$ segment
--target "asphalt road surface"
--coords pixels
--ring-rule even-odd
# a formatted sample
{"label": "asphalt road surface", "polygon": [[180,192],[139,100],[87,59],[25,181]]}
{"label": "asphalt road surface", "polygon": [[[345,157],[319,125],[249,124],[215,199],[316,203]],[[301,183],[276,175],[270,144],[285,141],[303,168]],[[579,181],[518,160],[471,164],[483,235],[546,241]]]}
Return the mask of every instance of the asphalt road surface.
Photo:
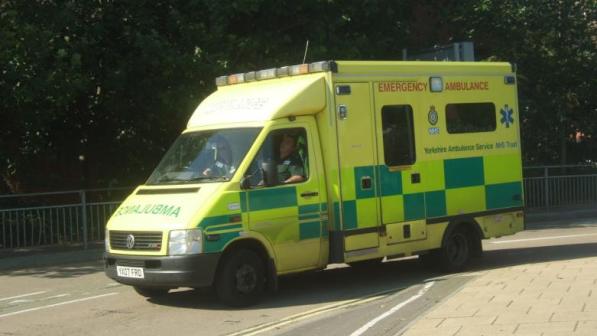
{"label": "asphalt road surface", "polygon": [[212,292],[181,289],[159,299],[146,299],[136,294],[130,287],[119,285],[104,276],[101,262],[0,272],[0,335],[144,335],[178,334],[187,335],[399,335],[420,315],[462,287],[480,271],[493,268],[554,260],[570,259],[597,255],[597,224],[576,227],[530,230],[511,236],[484,242],[485,256],[472,265],[470,272],[448,275],[443,275],[427,268],[415,258],[387,262],[366,268],[351,268],[344,265],[336,265],[324,271],[298,275],[280,279],[280,291],[267,297],[257,306],[244,309],[232,309],[220,304]]}

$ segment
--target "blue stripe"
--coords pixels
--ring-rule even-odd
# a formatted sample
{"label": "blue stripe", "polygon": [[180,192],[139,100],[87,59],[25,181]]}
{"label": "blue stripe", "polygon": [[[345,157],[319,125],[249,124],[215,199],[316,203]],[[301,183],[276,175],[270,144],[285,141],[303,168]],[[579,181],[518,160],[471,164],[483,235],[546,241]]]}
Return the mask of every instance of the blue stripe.
{"label": "blue stripe", "polygon": [[388,166],[384,165],[379,166],[380,180],[381,196],[399,195],[403,193],[402,179],[402,175],[400,171],[392,172],[390,171]]}
{"label": "blue stripe", "polygon": [[320,204],[310,204],[308,205],[303,205],[299,206],[299,214],[304,214],[308,213],[319,212],[320,210]]}
{"label": "blue stripe", "polygon": [[205,240],[204,251],[204,252],[208,253],[213,252],[217,252],[222,251],[226,244],[230,241],[239,236],[239,232],[238,231],[236,232],[231,232],[223,233],[219,234],[219,239],[214,241]]}
{"label": "blue stripe", "polygon": [[230,223],[230,219],[231,215],[221,215],[223,216],[218,216],[206,217],[200,222],[199,227],[204,228],[215,225],[224,224]]}
{"label": "blue stripe", "polygon": [[356,201],[354,200],[350,200],[352,201],[347,201],[343,202],[343,230],[348,230],[357,228],[357,218]]}
{"label": "blue stripe", "polygon": [[513,183],[508,183],[489,185],[485,185],[486,195],[486,209],[495,209],[511,207],[518,207],[522,206],[522,186],[520,182],[511,182]]}
{"label": "blue stripe", "polygon": [[312,221],[314,222],[301,223],[300,226],[300,240],[315,238],[317,238],[321,236],[321,222],[319,221]]}
{"label": "blue stripe", "polygon": [[281,188],[267,188],[251,191],[249,197],[249,210],[252,211],[266,210],[270,209],[296,206],[297,204],[296,187],[283,187]]}
{"label": "blue stripe", "polygon": [[240,196],[241,210],[243,213],[248,211],[247,196],[247,192],[243,192],[245,191],[241,192],[240,191]]}
{"label": "blue stripe", "polygon": [[214,227],[216,226],[209,227],[204,230],[204,232],[212,234],[212,233],[216,233],[219,231],[238,230],[242,229],[242,224],[237,224],[235,225],[224,226],[220,226]]}
{"label": "blue stripe", "polygon": [[314,213],[306,214],[300,214],[299,216],[299,220],[314,219],[319,219],[321,218],[321,214],[318,212]]}

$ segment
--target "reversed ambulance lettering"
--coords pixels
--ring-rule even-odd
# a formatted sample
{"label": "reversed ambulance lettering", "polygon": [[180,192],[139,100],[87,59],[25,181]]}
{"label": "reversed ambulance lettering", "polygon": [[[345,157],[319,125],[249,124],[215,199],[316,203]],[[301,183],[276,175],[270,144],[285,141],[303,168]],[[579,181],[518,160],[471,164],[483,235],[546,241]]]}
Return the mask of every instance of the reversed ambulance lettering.
{"label": "reversed ambulance lettering", "polygon": [[181,207],[177,206],[161,204],[149,204],[145,205],[133,205],[121,207],[114,215],[115,216],[134,214],[147,214],[167,216],[178,217]]}

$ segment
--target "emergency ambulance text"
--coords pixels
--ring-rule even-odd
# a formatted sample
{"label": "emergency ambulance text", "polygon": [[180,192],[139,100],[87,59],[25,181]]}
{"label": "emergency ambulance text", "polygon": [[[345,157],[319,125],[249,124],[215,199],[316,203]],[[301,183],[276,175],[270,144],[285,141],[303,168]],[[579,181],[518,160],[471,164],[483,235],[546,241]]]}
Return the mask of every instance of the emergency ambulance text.
{"label": "emergency ambulance text", "polygon": [[378,92],[419,92],[426,91],[428,84],[424,82],[412,81],[398,81],[394,82],[382,82],[378,83]]}

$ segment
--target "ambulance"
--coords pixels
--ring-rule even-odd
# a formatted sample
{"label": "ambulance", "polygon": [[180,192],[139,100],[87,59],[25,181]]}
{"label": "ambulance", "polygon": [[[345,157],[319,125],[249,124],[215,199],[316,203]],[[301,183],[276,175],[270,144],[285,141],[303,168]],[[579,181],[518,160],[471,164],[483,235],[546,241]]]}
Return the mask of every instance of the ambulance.
{"label": "ambulance", "polygon": [[311,270],[320,270],[335,262],[355,265],[417,255],[451,273],[463,270],[471,259],[482,254],[482,240],[516,233],[524,228],[522,171],[515,67],[511,63],[483,62],[369,61],[323,61],[235,74],[216,78],[217,90],[199,104],[179,138],[173,144],[148,180],[131,194],[113,214],[106,227],[105,273],[117,282],[133,286],[139,294],[154,298],[178,287],[212,287],[223,302],[236,307],[254,304],[266,290],[276,289],[278,276]]}

